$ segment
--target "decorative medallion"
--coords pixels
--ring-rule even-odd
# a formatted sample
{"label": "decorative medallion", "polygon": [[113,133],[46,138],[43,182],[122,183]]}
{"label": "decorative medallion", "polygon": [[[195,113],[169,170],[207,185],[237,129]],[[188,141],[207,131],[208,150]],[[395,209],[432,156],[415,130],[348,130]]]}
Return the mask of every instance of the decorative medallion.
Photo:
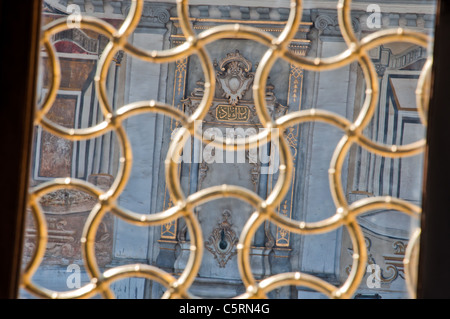
{"label": "decorative medallion", "polygon": [[235,107],[241,98],[242,98],[253,82],[254,77],[254,73],[250,72],[252,68],[252,63],[243,57],[237,49],[234,53],[228,53],[226,57],[219,62],[220,63],[215,62],[215,66],[218,66],[220,70],[216,73],[217,82],[223,91],[222,96],[228,98],[231,105]]}
{"label": "decorative medallion", "polygon": [[222,214],[222,221],[218,225],[212,232],[209,237],[208,241],[205,242],[205,246],[208,251],[212,254],[217,261],[220,268],[224,268],[229,260],[235,255],[238,254],[234,248],[238,241],[238,237],[235,231],[232,230],[230,221],[231,217],[231,213],[229,210],[225,210]]}

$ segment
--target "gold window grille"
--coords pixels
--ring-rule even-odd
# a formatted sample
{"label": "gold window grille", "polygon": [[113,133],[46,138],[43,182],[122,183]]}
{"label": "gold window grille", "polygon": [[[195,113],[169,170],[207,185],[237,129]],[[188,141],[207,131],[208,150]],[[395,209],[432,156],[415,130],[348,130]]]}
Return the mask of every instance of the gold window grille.
{"label": "gold window grille", "polygon": [[[72,141],[92,139],[112,131],[116,133],[121,151],[119,170],[111,187],[106,192],[88,182],[74,178],[57,178],[30,189],[28,204],[37,228],[37,246],[32,259],[26,266],[22,275],[22,287],[40,298],[86,298],[99,294],[106,298],[115,297],[109,285],[125,277],[140,277],[155,281],[167,288],[163,298],[195,298],[189,291],[198,273],[204,251],[202,230],[194,211],[195,206],[218,198],[231,197],[242,200],[253,206],[254,212],[244,226],[237,245],[237,257],[240,276],[247,291],[236,298],[266,298],[268,292],[281,286],[291,285],[308,287],[331,298],[350,298],[359,286],[366,270],[368,256],[363,234],[356,217],[374,209],[392,209],[419,218],[422,208],[404,200],[388,196],[376,196],[348,204],[342,184],[342,170],[344,159],[353,145],[357,145],[377,155],[393,158],[412,156],[423,152],[426,143],[424,139],[408,145],[385,145],[368,139],[362,132],[371,120],[377,107],[379,88],[376,70],[367,52],[371,49],[388,42],[407,42],[427,48],[431,41],[430,37],[422,33],[400,28],[377,31],[358,40],[352,28],[350,0],[338,0],[337,7],[339,27],[347,46],[346,50],[334,57],[313,59],[296,55],[288,50],[288,44],[295,34],[302,19],[302,0],[290,1],[290,14],[282,33],[277,37],[251,27],[239,24],[217,26],[196,34],[191,26],[187,0],[177,0],[178,17],[186,42],[172,49],[160,51],[146,51],[131,45],[127,40],[139,23],[144,4],[144,0],[132,0],[130,11],[119,29],[95,17],[82,16],[79,21],[79,27],[97,32],[110,40],[99,59],[94,82],[104,120],[91,127],[80,129],[67,128],[52,121],[46,116],[55,100],[61,79],[61,72],[55,50],[51,42],[52,35],[70,28],[66,18],[56,20],[43,27],[41,43],[48,55],[52,77],[48,92],[41,107],[36,109],[34,123],[57,136]],[[213,66],[205,46],[221,38],[240,38],[253,40],[266,46],[266,51],[256,71],[253,88],[254,103],[261,123],[267,129],[251,137],[233,141],[216,139],[212,145],[229,150],[249,149],[258,146],[262,141],[276,143],[280,151],[279,179],[267,198],[262,198],[252,191],[238,186],[224,185],[206,188],[188,196],[183,193],[178,177],[178,158],[189,136],[201,137],[202,132],[198,131],[193,122],[203,119],[208,111],[216,85]],[[342,285],[335,286],[316,276],[299,272],[282,273],[257,281],[252,274],[249,252],[251,240],[257,229],[265,221],[269,221],[294,233],[305,235],[325,233],[342,226],[348,230],[353,246],[353,262],[350,273]],[[366,87],[364,104],[355,120],[351,121],[335,113],[316,109],[296,111],[273,120],[267,111],[264,90],[271,67],[280,58],[306,70],[319,72],[338,68],[357,61],[363,71]],[[289,189],[293,172],[292,157],[288,143],[281,132],[293,125],[314,121],[320,121],[339,128],[344,134],[334,151],[328,170],[330,188],[336,210],[332,217],[314,223],[292,220],[276,213],[277,208]],[[109,66],[119,49],[149,63],[162,63],[173,62],[195,54],[201,62],[205,79],[204,96],[197,110],[189,116],[169,105],[152,100],[130,103],[113,110],[106,91],[106,79]],[[63,292],[53,291],[35,284],[32,279],[44,256],[47,242],[47,226],[39,200],[44,195],[61,189],[73,189],[85,192],[98,199],[84,226],[81,242],[84,263],[91,281],[80,288]],[[156,267],[146,264],[131,264],[114,267],[102,272],[95,259],[95,236],[101,220],[108,211],[130,223],[141,226],[152,226],[165,224],[180,218],[185,220],[191,238],[189,262],[181,275],[176,277]],[[130,176],[133,154],[123,123],[129,117],[150,112],[157,112],[173,118],[181,124],[169,147],[165,162],[165,179],[174,205],[168,209],[151,215],[137,213],[119,206],[117,201]],[[422,70],[417,89],[417,103],[423,124],[426,125],[428,90],[432,61],[430,57]],[[421,232],[417,228],[410,241],[404,260],[408,290],[414,296],[415,286],[411,265],[417,256],[413,253]]]}

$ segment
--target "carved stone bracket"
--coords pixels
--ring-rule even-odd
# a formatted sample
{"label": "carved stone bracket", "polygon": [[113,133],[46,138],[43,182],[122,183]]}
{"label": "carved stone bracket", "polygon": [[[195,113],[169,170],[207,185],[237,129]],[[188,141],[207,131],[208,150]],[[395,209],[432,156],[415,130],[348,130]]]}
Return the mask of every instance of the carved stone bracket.
{"label": "carved stone bracket", "polygon": [[[145,3],[139,25],[141,27],[165,28],[166,23],[168,23],[170,19],[170,15],[169,8],[164,6],[156,5],[149,3]],[[122,6],[122,12],[126,17],[130,9],[131,4],[127,3]]]}
{"label": "carved stone bracket", "polygon": [[[321,14],[316,17],[314,23],[315,27],[324,35],[331,35],[329,36],[341,35],[341,31],[339,26],[338,19],[336,15],[328,14]],[[358,17],[352,17],[352,24],[354,32],[357,33],[361,31],[360,23]]]}

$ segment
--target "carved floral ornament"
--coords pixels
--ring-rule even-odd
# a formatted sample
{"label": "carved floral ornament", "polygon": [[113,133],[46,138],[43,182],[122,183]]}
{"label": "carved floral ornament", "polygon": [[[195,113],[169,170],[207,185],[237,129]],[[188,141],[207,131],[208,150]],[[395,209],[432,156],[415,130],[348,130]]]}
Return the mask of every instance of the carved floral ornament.
{"label": "carved floral ornament", "polygon": [[254,77],[254,73],[250,72],[252,68],[252,63],[241,55],[237,49],[234,53],[228,53],[226,57],[219,62],[215,61],[214,65],[220,69],[216,74],[217,82],[223,91],[222,96],[228,98],[231,105],[235,106],[248,90],[253,82]]}
{"label": "carved floral ornament", "polygon": [[[364,237],[368,253],[368,265],[378,265],[380,257],[382,257],[384,267],[380,268],[378,276],[381,284],[389,285],[399,278],[405,280],[405,269],[403,261],[405,257],[407,245],[403,241],[399,240],[396,241],[391,244],[392,250],[391,252],[384,252],[380,255],[377,255],[375,250],[372,247],[372,241],[369,237]],[[352,248],[347,248],[348,254],[352,257],[354,252]],[[345,269],[346,273],[349,274],[351,270],[351,265],[348,265]]]}
{"label": "carved floral ornament", "polygon": [[[315,20],[314,24],[317,29],[326,34],[333,35],[340,35],[341,31],[340,29],[337,15],[320,14]],[[353,30],[357,33],[361,31],[360,22],[358,17],[352,17],[351,21]]]}

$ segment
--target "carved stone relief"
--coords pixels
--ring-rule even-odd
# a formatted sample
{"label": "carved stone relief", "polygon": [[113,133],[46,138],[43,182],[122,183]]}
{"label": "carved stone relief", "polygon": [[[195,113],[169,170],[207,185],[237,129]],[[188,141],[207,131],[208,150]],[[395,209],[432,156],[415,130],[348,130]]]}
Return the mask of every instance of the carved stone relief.
{"label": "carved stone relief", "polygon": [[[341,31],[340,29],[337,15],[329,14],[321,14],[316,17],[314,22],[314,26],[325,35],[341,35]],[[355,33],[361,32],[359,17],[353,16],[351,20],[353,29]]]}
{"label": "carved stone relief", "polygon": [[[251,90],[250,89],[254,79],[253,64],[242,55],[239,50],[235,50],[235,52],[229,53],[224,58],[219,61],[215,60],[213,65],[217,68],[216,75],[217,84],[215,98],[205,118],[205,122],[211,122],[238,125],[242,123],[249,124],[254,124],[256,128],[260,123],[255,109]],[[188,98],[181,100],[185,112],[189,115],[193,114],[200,102],[204,94],[204,81],[200,79],[196,81],[197,87],[193,90]],[[269,82],[266,87],[266,103],[269,112],[275,119],[285,114],[288,108],[278,103],[274,92],[275,86]]]}
{"label": "carved stone relief", "polygon": [[254,77],[254,73],[249,71],[252,69],[252,63],[241,55],[237,49],[234,53],[228,53],[227,56],[218,63],[215,61],[214,65],[220,69],[216,74],[217,82],[223,91],[222,96],[228,99],[230,104],[235,108],[236,105],[250,87],[253,82]]}
{"label": "carved stone relief", "polygon": [[238,237],[236,233],[232,228],[233,224],[231,222],[231,213],[229,210],[225,210],[222,214],[222,220],[214,230],[211,233],[208,239],[205,243],[206,248],[214,257],[218,261],[219,267],[224,268],[227,263],[231,258],[237,254],[235,247],[238,241]]}
{"label": "carved stone relief", "polygon": [[[403,262],[408,241],[403,239],[389,238],[369,233],[365,233],[365,239],[368,255],[368,265],[374,265],[378,267],[379,271],[377,275],[380,281],[380,288],[391,288],[401,286],[405,284],[404,278],[405,280],[404,266]],[[347,241],[348,237],[344,235],[343,250],[347,250],[346,251],[340,261],[345,261],[346,265],[343,267],[346,277],[351,272],[351,259],[353,255],[353,250],[351,244]],[[364,283],[367,281],[363,279],[361,288],[364,288]],[[367,272],[366,276],[370,275],[373,272]]]}

